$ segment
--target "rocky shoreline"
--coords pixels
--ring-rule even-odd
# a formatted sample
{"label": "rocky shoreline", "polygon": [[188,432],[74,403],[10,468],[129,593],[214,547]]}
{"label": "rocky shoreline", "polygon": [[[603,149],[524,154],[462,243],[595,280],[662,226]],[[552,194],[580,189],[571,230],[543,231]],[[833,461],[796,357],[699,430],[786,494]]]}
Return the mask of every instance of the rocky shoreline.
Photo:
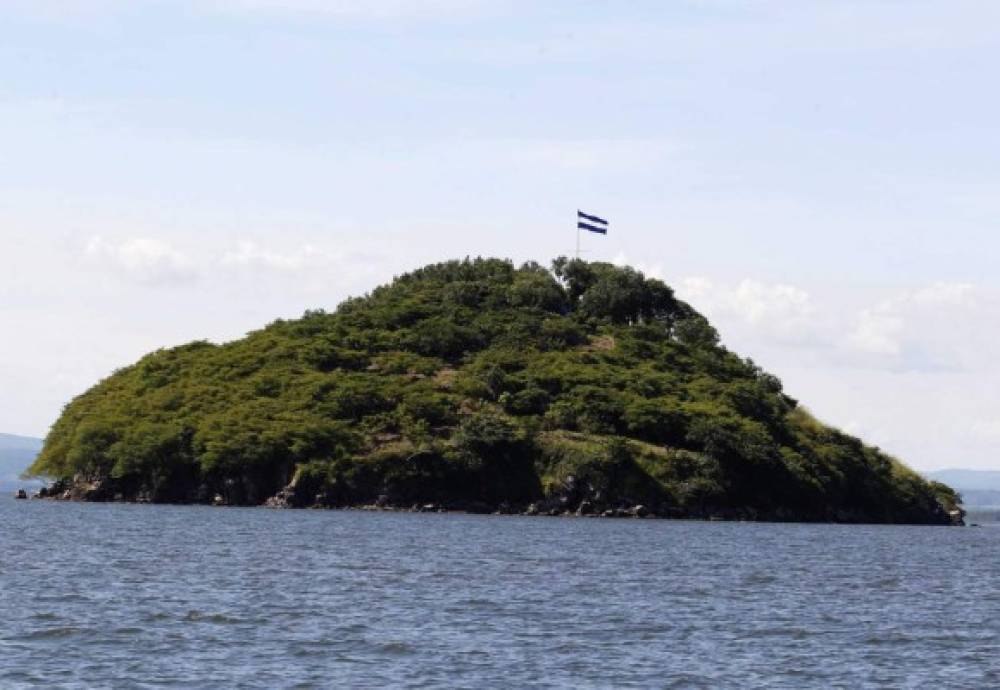
{"label": "rocky shoreline", "polygon": [[611,503],[579,497],[579,491],[571,480],[560,494],[526,504],[501,503],[494,505],[473,501],[437,502],[397,502],[385,493],[373,501],[331,501],[319,494],[308,501],[290,485],[261,502],[230,501],[221,493],[210,493],[203,488],[187,500],[157,501],[146,491],[130,495],[110,490],[104,481],[78,479],[73,482],[58,481],[34,494],[30,498],[57,501],[146,504],[203,505],[219,507],[260,507],[274,509],[317,509],[377,512],[442,513],[539,517],[573,517],[617,519],[657,519],[719,521],[852,524],[911,524],[964,526],[965,511],[959,510],[941,514],[935,522],[893,522],[879,519],[863,512],[841,509],[822,513],[804,514],[784,509],[762,510],[752,507],[701,506],[694,508],[626,502]]}

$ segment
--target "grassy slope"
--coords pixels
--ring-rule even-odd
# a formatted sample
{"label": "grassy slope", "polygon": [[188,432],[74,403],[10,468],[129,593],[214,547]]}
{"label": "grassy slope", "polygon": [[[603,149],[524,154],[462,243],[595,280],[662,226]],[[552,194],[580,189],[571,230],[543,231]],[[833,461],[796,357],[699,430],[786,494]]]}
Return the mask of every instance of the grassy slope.
{"label": "grassy slope", "polygon": [[718,345],[714,329],[661,283],[609,265],[558,261],[554,275],[536,264],[517,268],[497,259],[433,265],[402,277],[366,297],[347,301],[335,313],[309,312],[300,320],[276,322],[244,339],[219,346],[201,342],[152,353],[73,400],[53,428],[32,471],[55,478],[87,478],[100,483],[90,498],[145,497],[162,501],[207,500],[217,492],[233,503],[259,503],[292,480],[285,497],[293,504],[411,503],[435,500],[456,506],[541,505],[569,510],[584,502],[602,507],[642,502],[675,514],[727,513],[763,517],[940,523],[955,497],[945,486],[927,482],[881,452],[816,421],[782,392],[779,380]]}

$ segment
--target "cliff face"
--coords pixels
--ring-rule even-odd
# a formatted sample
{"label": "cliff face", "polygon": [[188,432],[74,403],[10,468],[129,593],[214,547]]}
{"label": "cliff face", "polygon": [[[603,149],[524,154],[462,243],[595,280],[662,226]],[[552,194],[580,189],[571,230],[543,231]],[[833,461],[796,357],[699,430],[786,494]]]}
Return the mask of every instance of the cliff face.
{"label": "cliff face", "polygon": [[421,507],[507,512],[685,516],[947,524],[956,496],[945,485],[928,482],[882,452],[820,423],[784,393],[779,380],[719,345],[715,329],[665,285],[630,269],[559,258],[550,271],[532,263],[518,268],[505,261],[476,259],[428,266],[341,306],[334,313],[308,312],[299,320],[275,322],[241,340],[219,346],[202,342],[152,353],[73,400],[56,423],[31,471],[58,480],[50,493],[63,498],[305,506]]}

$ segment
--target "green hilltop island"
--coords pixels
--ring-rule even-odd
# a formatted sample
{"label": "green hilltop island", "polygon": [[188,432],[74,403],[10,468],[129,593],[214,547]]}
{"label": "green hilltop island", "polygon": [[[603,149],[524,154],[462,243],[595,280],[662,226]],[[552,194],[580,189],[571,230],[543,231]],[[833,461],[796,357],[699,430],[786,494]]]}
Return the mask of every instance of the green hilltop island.
{"label": "green hilltop island", "polygon": [[957,494],[944,484],[926,480],[887,454],[820,422],[784,392],[779,379],[723,347],[713,326],[662,282],[627,267],[559,258],[551,266],[479,258],[433,264],[402,276],[362,297],[348,299],[333,312],[308,311],[298,320],[279,320],[239,340],[220,345],[202,341],[154,352],[110,376],[68,404],[28,473],[53,482],[41,495],[69,500],[468,511],[488,513],[927,524],[961,524]]}

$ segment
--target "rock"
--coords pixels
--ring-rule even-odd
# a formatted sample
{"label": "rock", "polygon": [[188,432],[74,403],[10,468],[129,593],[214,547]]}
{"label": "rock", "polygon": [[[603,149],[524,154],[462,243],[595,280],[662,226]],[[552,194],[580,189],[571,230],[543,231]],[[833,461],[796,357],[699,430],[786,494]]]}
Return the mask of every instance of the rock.
{"label": "rock", "polygon": [[536,503],[532,503],[527,506],[524,512],[525,515],[534,516],[538,515],[540,511],[538,506]]}
{"label": "rock", "polygon": [[14,498],[21,500],[26,500],[28,497],[27,493],[25,489],[19,489],[16,494]]}
{"label": "rock", "polygon": [[212,506],[222,506],[226,505],[225,499],[222,495],[217,493],[214,496],[212,500]]}
{"label": "rock", "polygon": [[293,480],[274,495],[265,500],[264,506],[274,508],[293,508],[302,507],[306,504],[307,500],[302,494]]}
{"label": "rock", "polygon": [[570,475],[563,480],[560,491],[558,496],[558,500],[561,506],[566,510],[569,503],[575,503],[574,499],[578,496],[579,490],[578,482],[575,476]]}
{"label": "rock", "polygon": [[643,505],[639,504],[631,508],[626,511],[630,517],[641,518],[645,517],[648,513],[648,509]]}
{"label": "rock", "polygon": [[594,512],[594,508],[593,504],[589,501],[582,501],[579,506],[577,512],[578,515],[589,515]]}
{"label": "rock", "polygon": [[267,499],[264,504],[265,507],[282,509],[291,507],[290,506],[288,498],[283,490],[272,496]]}

